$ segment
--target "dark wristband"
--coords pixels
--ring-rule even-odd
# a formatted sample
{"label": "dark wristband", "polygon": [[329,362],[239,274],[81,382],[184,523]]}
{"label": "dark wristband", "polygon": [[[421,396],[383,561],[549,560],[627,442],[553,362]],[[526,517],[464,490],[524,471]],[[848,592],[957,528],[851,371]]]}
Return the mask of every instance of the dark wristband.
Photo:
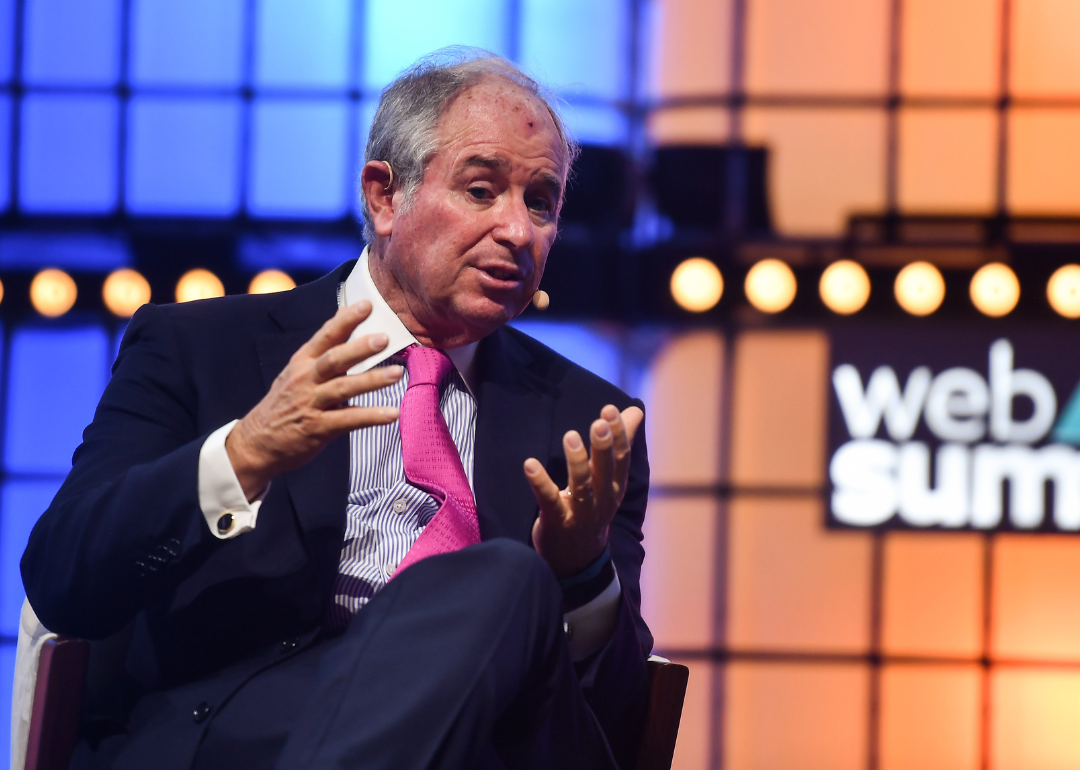
{"label": "dark wristband", "polygon": [[606,547],[600,557],[591,565],[582,572],[559,581],[563,594],[563,611],[567,612],[585,605],[601,594],[611,583],[615,578],[615,570],[609,551]]}

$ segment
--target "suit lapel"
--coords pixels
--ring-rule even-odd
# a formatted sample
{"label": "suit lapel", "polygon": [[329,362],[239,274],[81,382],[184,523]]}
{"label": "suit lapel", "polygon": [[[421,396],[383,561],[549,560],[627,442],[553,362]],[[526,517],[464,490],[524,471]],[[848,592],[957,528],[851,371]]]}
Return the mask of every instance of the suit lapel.
{"label": "suit lapel", "polygon": [[528,544],[537,510],[536,500],[523,472],[523,462],[529,457],[534,457],[547,467],[549,460],[555,395],[550,385],[529,370],[531,356],[502,328],[483,340],[477,352],[478,394],[478,415],[474,464],[474,485],[482,540],[505,536]]}
{"label": "suit lapel", "polygon": [[[295,511],[309,550],[320,569],[322,581],[332,581],[338,563],[345,524],[349,479],[349,450],[348,435],[343,435],[329,443],[315,459],[300,468],[284,474],[274,482],[284,485]],[[347,276],[354,262],[349,262],[328,275],[284,294],[282,303],[269,314],[279,331],[266,333],[255,339],[264,385],[267,391],[292,356],[337,309],[338,286]]]}

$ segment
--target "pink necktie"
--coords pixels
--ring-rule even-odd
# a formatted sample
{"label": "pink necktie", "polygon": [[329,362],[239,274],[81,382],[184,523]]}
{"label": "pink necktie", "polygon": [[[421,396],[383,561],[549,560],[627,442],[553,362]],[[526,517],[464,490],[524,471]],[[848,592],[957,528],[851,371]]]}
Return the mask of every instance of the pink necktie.
{"label": "pink necktie", "polygon": [[451,360],[439,350],[415,345],[403,350],[409,379],[406,392],[401,402],[399,423],[402,445],[404,470],[407,480],[439,500],[440,507],[397,568],[394,577],[409,566],[429,556],[455,551],[480,541],[478,521],[473,495],[458,452],[439,407],[439,384],[453,366]]}

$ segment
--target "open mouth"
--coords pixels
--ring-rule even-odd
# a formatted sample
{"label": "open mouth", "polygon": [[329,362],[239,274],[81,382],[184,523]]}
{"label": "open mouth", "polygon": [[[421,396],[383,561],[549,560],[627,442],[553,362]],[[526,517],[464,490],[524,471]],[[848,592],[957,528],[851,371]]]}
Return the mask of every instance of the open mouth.
{"label": "open mouth", "polygon": [[512,265],[486,265],[478,268],[481,272],[502,283],[518,283],[523,280],[523,275],[520,269]]}

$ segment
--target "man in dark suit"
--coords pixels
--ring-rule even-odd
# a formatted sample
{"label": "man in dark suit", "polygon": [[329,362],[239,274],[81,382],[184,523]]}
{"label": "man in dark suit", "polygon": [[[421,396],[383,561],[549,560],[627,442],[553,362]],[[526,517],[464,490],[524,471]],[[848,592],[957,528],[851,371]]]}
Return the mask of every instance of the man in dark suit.
{"label": "man in dark suit", "polygon": [[[644,662],[652,641],[639,612],[638,584],[648,471],[638,402],[505,324],[523,309],[540,283],[574,150],[556,113],[533,82],[497,56],[471,54],[424,60],[386,90],[372,128],[362,179],[370,248],[356,261],[292,292],[141,309],[132,320],[106,392],[62,489],[34,529],[21,567],[29,601],[47,628],[96,640],[123,634],[127,650],[117,710],[89,725],[75,767],[446,767],[625,767],[630,763],[647,693]],[[438,414],[425,417],[452,446],[432,467],[455,466],[458,483],[416,478],[416,456],[437,452],[395,421],[422,377],[418,350],[450,372],[435,378]]]}

